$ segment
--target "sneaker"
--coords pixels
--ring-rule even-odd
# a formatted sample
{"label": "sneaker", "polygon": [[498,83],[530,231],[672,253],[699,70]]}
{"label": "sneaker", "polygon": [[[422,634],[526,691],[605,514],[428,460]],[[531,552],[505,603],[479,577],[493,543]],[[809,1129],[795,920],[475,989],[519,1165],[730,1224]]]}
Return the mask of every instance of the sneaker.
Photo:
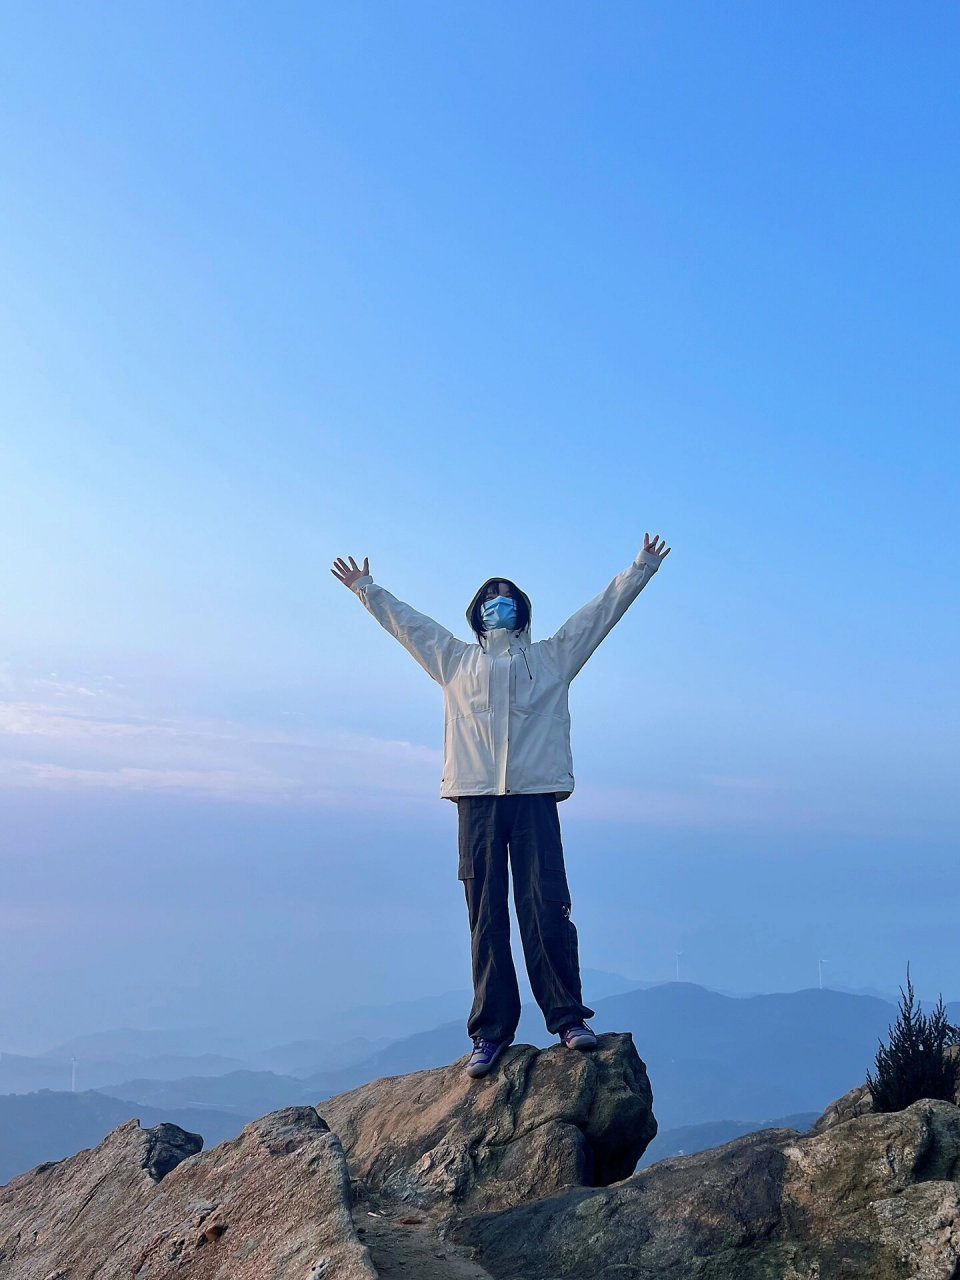
{"label": "sneaker", "polygon": [[478,1037],[473,1038],[474,1048],[466,1068],[466,1073],[473,1078],[484,1076],[489,1072],[497,1059],[513,1041],[507,1040],[497,1042]]}
{"label": "sneaker", "polygon": [[597,1037],[585,1022],[579,1022],[568,1027],[560,1033],[562,1042],[568,1049],[588,1049],[596,1047],[598,1042]]}

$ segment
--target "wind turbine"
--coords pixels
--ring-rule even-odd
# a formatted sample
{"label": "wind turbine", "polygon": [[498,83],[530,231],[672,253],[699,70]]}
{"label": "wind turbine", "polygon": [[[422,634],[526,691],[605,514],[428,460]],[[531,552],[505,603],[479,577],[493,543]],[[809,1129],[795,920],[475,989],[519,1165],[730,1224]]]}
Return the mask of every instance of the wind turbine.
{"label": "wind turbine", "polygon": [[825,959],[818,959],[818,967],[819,989],[823,990],[823,979],[822,966],[830,962]]}

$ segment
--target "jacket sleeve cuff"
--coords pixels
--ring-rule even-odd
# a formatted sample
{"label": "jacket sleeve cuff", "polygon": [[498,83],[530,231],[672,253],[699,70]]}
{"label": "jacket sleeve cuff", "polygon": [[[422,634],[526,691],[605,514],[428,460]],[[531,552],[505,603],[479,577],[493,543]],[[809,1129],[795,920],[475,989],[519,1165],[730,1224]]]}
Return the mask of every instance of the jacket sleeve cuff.
{"label": "jacket sleeve cuff", "polygon": [[637,567],[641,567],[645,565],[655,571],[660,567],[661,561],[659,557],[653,552],[646,550],[642,550],[637,556],[634,562]]}
{"label": "jacket sleeve cuff", "polygon": [[356,593],[358,593],[360,588],[366,587],[372,584],[374,581],[370,573],[359,578],[353,583],[351,588]]}

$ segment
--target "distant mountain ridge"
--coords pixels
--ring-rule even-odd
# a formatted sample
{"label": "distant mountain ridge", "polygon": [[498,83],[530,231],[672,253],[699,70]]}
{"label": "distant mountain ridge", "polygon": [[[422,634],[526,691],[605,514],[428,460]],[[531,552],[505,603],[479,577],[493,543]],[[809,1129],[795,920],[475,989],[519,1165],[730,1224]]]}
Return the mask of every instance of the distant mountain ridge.
{"label": "distant mountain ridge", "polygon": [[220,1078],[237,1071],[271,1070],[280,1075],[310,1074],[320,1069],[335,1070],[372,1055],[390,1043],[389,1039],[371,1040],[358,1037],[347,1040],[306,1040],[255,1052],[243,1060],[204,1053],[176,1056],[163,1052],[164,1042],[157,1038],[158,1053],[150,1057],[132,1051],[130,1044],[139,1042],[140,1033],[114,1032],[105,1036],[119,1050],[114,1057],[99,1057],[98,1036],[84,1037],[88,1057],[62,1056],[64,1047],[48,1051],[40,1057],[0,1052],[0,1094],[25,1093],[44,1088],[56,1091],[111,1090],[133,1079],[148,1078],[153,1081],[174,1081],[199,1078]]}
{"label": "distant mountain ridge", "polygon": [[[473,995],[464,989],[388,1004],[367,1006],[313,1019],[315,1026],[336,1028],[334,1034],[316,1034],[263,1047],[255,1042],[254,1028],[227,1030],[219,1027],[151,1029],[117,1027],[79,1035],[32,1054],[0,1050],[0,1094],[21,1093],[43,1088],[58,1090],[112,1089],[134,1079],[168,1080],[224,1075],[236,1071],[271,1071],[283,1076],[311,1076],[319,1072],[335,1072],[379,1052],[394,1039],[430,1030],[457,1017],[465,1017]],[[583,969],[583,979],[593,998],[652,985],[604,971]],[[521,982],[521,991],[532,1002],[528,986]]]}
{"label": "distant mountain ridge", "polygon": [[[751,1120],[757,1115],[781,1115],[818,1110],[851,1079],[863,1078],[872,1064],[877,1044],[896,1017],[895,1006],[871,996],[855,996],[826,989],[744,997],[728,997],[691,983],[666,983],[595,1000],[597,1028],[631,1032],[651,1074],[661,1127]],[[384,1076],[399,1075],[443,1065],[462,1057],[470,1049],[463,1018],[391,1042],[371,1055],[332,1071],[317,1071],[299,1079],[259,1073],[262,1101],[292,1105],[307,1096],[316,1101]],[[236,1072],[217,1079],[166,1082],[164,1087],[142,1079],[104,1088],[104,1093],[173,1106],[206,1102],[240,1112],[250,1111],[252,1073]],[[551,1043],[538,1008],[526,1005],[516,1039],[542,1047]]]}
{"label": "distant mountain ridge", "polygon": [[171,1081],[136,1079],[98,1091],[102,1095],[125,1101],[133,1105],[148,1105],[155,1108],[206,1107],[247,1116],[261,1114],[289,1105],[311,1105],[314,1092],[303,1080],[266,1071],[258,1072],[239,1070],[220,1077],[197,1077]]}
{"label": "distant mountain ridge", "polygon": [[94,1091],[60,1092],[42,1090],[24,1095],[0,1096],[0,1185],[42,1162],[59,1160],[100,1143],[106,1134],[135,1115],[145,1128],[164,1122],[174,1123],[191,1132],[202,1133],[207,1149],[235,1136],[253,1116],[229,1115],[211,1108],[155,1108],[138,1104],[134,1107]]}

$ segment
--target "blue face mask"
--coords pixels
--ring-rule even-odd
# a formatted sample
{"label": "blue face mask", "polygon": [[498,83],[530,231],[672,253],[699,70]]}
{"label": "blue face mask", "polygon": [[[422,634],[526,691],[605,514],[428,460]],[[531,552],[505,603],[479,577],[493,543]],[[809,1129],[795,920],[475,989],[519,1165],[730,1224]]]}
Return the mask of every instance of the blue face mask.
{"label": "blue face mask", "polygon": [[516,602],[508,597],[499,596],[494,599],[488,600],[483,604],[481,616],[485,627],[489,630],[504,628],[505,629],[516,630],[517,614]]}

